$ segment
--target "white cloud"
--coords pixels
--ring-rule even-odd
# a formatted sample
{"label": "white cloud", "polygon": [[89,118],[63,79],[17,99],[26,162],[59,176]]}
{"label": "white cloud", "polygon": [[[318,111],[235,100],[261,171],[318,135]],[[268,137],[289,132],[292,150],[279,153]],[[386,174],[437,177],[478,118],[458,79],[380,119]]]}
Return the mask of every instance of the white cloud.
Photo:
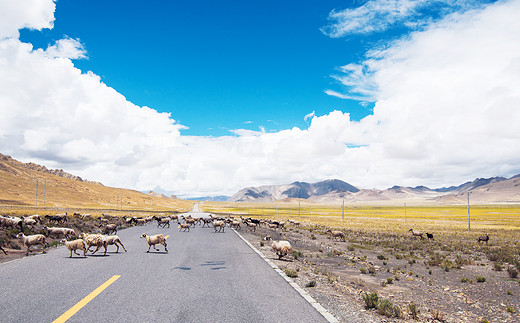
{"label": "white cloud", "polygon": [[363,5],[356,8],[337,11],[333,10],[329,15],[328,19],[333,22],[331,24],[322,28],[322,32],[334,38],[354,34],[366,34],[384,31],[396,26],[406,26],[413,29],[424,27],[431,23],[434,17],[441,17],[452,12],[461,12],[473,8],[481,6],[483,2],[489,1],[460,0],[368,0]]}
{"label": "white cloud", "polygon": [[44,28],[53,28],[55,4],[53,0],[2,0],[0,3],[0,38],[18,38],[19,34],[19,29],[26,28],[40,30]]}
{"label": "white cloud", "polygon": [[64,38],[66,39],[61,39],[56,42],[55,45],[50,46],[45,50],[45,54],[51,58],[60,58],[79,59],[86,58],[86,52],[83,45],[76,39],[68,38]]}
{"label": "white cloud", "polygon": [[[145,190],[156,187],[182,195],[202,196],[233,193],[244,186],[339,178],[361,187],[387,187],[395,184],[436,186],[454,184],[479,176],[511,175],[520,172],[520,108],[520,43],[516,42],[520,31],[520,5],[517,0],[493,5],[480,12],[469,12],[448,18],[406,40],[394,43],[385,51],[374,52],[357,75],[358,94],[374,97],[374,114],[359,121],[351,121],[348,113],[335,111],[319,116],[313,115],[307,129],[294,128],[276,132],[233,130],[230,136],[214,137],[182,136],[180,131],[184,126],[175,122],[169,114],[134,105],[114,89],[106,85],[93,73],[83,73],[74,66],[71,59],[79,58],[86,51],[73,41],[60,48],[59,41],[55,46],[56,56],[49,51],[36,50],[14,38],[0,40],[0,151],[22,160],[37,162],[52,168],[61,168],[88,179],[100,181],[107,185]],[[34,26],[51,25],[53,16]],[[343,71],[359,71],[351,66]],[[22,19],[17,27],[28,23]]]}
{"label": "white cloud", "polygon": [[304,116],[304,121],[306,121],[313,118],[315,115],[315,111],[312,112]]}

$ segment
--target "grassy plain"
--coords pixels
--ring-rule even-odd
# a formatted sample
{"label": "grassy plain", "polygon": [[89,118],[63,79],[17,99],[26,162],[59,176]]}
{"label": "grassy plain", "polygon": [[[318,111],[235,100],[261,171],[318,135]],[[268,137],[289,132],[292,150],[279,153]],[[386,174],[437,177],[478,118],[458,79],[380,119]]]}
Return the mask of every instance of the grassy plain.
{"label": "grassy plain", "polygon": [[[468,211],[467,206],[406,206],[406,220],[405,217],[405,208],[390,206],[346,206],[342,212],[342,205],[292,204],[246,203],[204,202],[203,209],[208,212],[231,214],[280,220],[289,219],[334,228],[377,232],[400,233],[405,233],[410,229],[446,234],[456,232],[468,232]],[[472,233],[498,233],[505,238],[520,238],[520,205],[476,205],[470,207],[470,225]]]}

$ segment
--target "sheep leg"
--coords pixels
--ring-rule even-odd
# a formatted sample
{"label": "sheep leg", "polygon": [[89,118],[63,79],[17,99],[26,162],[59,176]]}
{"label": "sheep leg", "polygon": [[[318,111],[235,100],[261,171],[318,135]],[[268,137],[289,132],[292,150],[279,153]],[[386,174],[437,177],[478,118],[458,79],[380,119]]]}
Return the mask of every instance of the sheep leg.
{"label": "sheep leg", "polygon": [[70,254],[69,258],[72,258],[72,250],[70,250]]}
{"label": "sheep leg", "polygon": [[94,254],[95,253],[100,249],[101,245],[98,245],[95,251],[91,253]]}
{"label": "sheep leg", "polygon": [[104,255],[106,255],[107,249],[107,245],[105,244],[103,245],[104,249]]}
{"label": "sheep leg", "polygon": [[166,252],[168,252],[167,247],[167,245],[165,241],[163,244]]}
{"label": "sheep leg", "polygon": [[127,251],[122,243],[123,242],[118,242],[122,245],[121,246],[126,253]]}
{"label": "sheep leg", "polygon": [[152,245],[150,244],[149,243],[149,248],[147,252],[148,254]]}

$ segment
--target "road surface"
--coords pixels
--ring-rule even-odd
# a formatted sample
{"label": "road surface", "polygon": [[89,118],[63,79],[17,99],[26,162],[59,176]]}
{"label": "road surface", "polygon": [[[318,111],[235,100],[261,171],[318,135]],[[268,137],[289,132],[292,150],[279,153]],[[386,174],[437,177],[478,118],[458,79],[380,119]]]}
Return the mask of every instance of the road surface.
{"label": "road surface", "polygon": [[[179,232],[176,224],[162,230],[153,223],[118,231],[119,235],[128,251],[115,254],[115,246],[110,246],[106,256],[99,255],[69,258],[69,251],[63,246],[48,252],[0,264],[0,322],[53,322],[111,278],[116,279],[89,302],[78,309],[67,322],[311,322],[326,322],[325,318],[308,303],[279,275],[231,230],[226,228],[225,233],[215,233],[213,229],[197,226],[189,232]],[[151,235],[159,233],[167,235],[168,253],[163,252],[163,246],[158,246],[159,252],[145,252],[148,248],[145,240],[138,237],[145,232]]]}

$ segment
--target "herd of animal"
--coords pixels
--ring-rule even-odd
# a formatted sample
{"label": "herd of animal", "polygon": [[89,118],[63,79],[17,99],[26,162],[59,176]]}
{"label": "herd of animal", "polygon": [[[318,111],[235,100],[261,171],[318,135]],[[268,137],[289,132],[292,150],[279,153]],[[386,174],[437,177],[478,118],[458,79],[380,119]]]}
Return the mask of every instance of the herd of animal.
{"label": "herd of animal", "polygon": [[[109,245],[115,245],[117,254],[120,246],[125,252],[127,251],[117,233],[118,224],[109,221],[115,218],[104,213],[99,220],[100,233],[80,233],[71,228],[53,226],[49,225],[66,225],[68,220],[68,214],[59,214],[57,215],[33,215],[24,217],[0,216],[0,227],[11,229],[16,229],[20,231],[16,236],[27,249],[26,256],[32,251],[31,246],[41,246],[45,254],[48,243],[46,239],[51,237],[56,238],[61,238],[60,243],[64,244],[72,257],[72,253],[79,255],[77,251],[82,251],[85,258],[89,251],[94,254],[103,247],[105,256]],[[154,216],[144,218],[132,217],[123,217],[123,221],[128,225],[142,225],[156,221],[158,228],[170,228],[171,222],[176,223],[180,231],[188,232],[198,225],[202,227],[213,227],[216,233],[220,232],[224,233],[226,226],[239,231],[243,227],[255,232],[259,226],[265,226],[270,229],[280,229],[285,227],[286,222],[264,219],[245,218],[241,216],[237,219],[230,215],[226,217],[218,216],[211,214],[207,217],[198,217],[172,214],[164,217]],[[152,247],[157,251],[156,245],[163,245],[165,252],[168,252],[166,238],[163,234],[151,235],[144,233],[140,237],[145,239],[148,245],[148,253]],[[273,250],[280,259],[285,256],[292,253],[292,248],[288,240],[272,241],[271,246]],[[24,235],[24,228],[45,224],[41,233],[29,235]],[[345,242],[345,232],[337,230],[327,230],[332,239],[338,239]],[[410,228],[411,235],[425,240],[422,232]],[[74,213],[73,215],[85,220],[93,217],[89,214]],[[477,243],[483,242],[488,243],[489,235],[477,238]],[[299,226],[300,222],[292,220],[287,220],[288,225]],[[426,232],[426,238],[434,240],[433,234]],[[266,236],[265,240],[271,241],[271,236]],[[7,253],[0,245],[0,252]],[[95,251],[90,249],[95,247]]]}

